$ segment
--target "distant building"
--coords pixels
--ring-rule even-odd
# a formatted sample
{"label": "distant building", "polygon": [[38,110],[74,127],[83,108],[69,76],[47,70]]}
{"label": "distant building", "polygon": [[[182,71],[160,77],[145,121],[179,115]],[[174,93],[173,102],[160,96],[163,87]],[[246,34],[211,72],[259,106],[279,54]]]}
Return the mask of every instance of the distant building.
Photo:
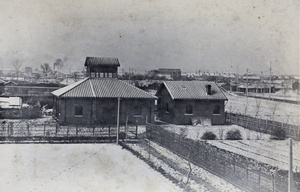
{"label": "distant building", "polygon": [[97,58],[87,57],[85,64],[88,77],[65,87],[52,92],[54,99],[54,107],[53,116],[63,124],[78,124],[85,125],[93,123],[105,125],[116,125],[118,107],[120,110],[120,123],[125,123],[126,121],[130,124],[145,124],[147,119],[148,122],[154,122],[154,105],[156,97],[142,90],[123,81],[117,79],[117,68],[119,65],[118,59],[114,58]]}
{"label": "distant building", "polygon": [[31,67],[25,67],[25,74],[28,76],[32,77],[33,71]]}
{"label": "distant building", "polygon": [[19,97],[0,97],[0,117],[3,118],[19,118],[21,117],[22,99]]}
{"label": "distant building", "polygon": [[181,78],[181,71],[180,69],[166,68],[159,68],[158,71],[159,74],[164,75],[170,75],[172,79],[176,80],[180,80]]}
{"label": "distant building", "polygon": [[155,95],[158,97],[157,107],[158,113],[158,117],[163,121],[175,124],[193,124],[197,121],[202,124],[208,120],[214,125],[225,124],[225,112],[224,112],[226,97],[216,83],[207,81],[165,81]]}

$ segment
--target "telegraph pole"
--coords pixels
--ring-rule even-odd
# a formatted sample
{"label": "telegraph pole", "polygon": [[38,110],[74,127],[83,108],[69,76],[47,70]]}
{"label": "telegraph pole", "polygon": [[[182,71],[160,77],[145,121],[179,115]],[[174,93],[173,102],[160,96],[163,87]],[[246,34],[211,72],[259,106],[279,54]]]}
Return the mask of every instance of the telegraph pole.
{"label": "telegraph pole", "polygon": [[248,72],[249,70],[247,68],[246,78],[247,76],[246,89],[246,95],[248,98]]}
{"label": "telegraph pole", "polygon": [[117,116],[117,141],[116,143],[118,146],[119,142],[119,129],[120,125],[119,127],[120,115],[120,97],[118,97],[118,101]]}
{"label": "telegraph pole", "polygon": [[292,192],[294,191],[293,187],[294,189],[293,172],[293,158],[292,143],[292,138],[289,138],[289,168],[288,183],[288,192]]}
{"label": "telegraph pole", "polygon": [[271,98],[271,87],[272,73],[271,63],[270,61],[270,65],[269,74],[270,72],[269,77],[269,101]]}

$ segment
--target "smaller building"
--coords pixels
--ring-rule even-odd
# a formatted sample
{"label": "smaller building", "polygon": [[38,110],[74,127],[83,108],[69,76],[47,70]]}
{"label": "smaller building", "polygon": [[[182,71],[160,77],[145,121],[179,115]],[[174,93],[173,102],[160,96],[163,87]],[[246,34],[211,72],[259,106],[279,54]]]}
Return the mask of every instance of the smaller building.
{"label": "smaller building", "polygon": [[214,125],[219,125],[225,123],[225,101],[227,101],[226,97],[216,83],[207,81],[168,81],[163,83],[159,90],[157,91],[156,95],[158,98],[157,106],[158,116],[159,119],[166,122],[176,124],[191,124],[198,123],[203,124],[207,121],[209,121]]}
{"label": "smaller building", "polygon": [[22,103],[22,99],[19,97],[0,97],[0,117],[3,118],[20,118],[21,116]]}

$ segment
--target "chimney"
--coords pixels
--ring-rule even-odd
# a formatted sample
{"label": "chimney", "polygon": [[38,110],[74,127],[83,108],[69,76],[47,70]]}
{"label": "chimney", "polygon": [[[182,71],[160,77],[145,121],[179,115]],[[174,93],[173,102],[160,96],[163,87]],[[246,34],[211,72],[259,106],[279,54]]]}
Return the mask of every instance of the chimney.
{"label": "chimney", "polygon": [[211,85],[206,85],[206,91],[207,95],[211,95]]}

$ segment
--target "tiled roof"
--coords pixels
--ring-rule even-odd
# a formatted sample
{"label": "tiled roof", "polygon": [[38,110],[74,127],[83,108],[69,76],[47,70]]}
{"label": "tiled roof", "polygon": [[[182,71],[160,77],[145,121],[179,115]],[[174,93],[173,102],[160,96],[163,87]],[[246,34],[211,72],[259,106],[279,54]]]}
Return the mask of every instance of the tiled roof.
{"label": "tiled roof", "polygon": [[136,87],[117,79],[109,78],[87,78],[81,81],[57,90],[51,93],[54,95],[59,97],[68,98],[74,97],[93,98],[119,98],[117,97],[124,98],[143,98],[156,99],[156,97]]}
{"label": "tiled roof", "polygon": [[[220,88],[218,87],[216,83],[207,81],[165,81],[163,85],[167,90],[173,99],[194,99],[199,100],[197,99],[210,100],[227,100],[226,96],[224,94]],[[211,94],[207,95],[206,87],[207,85],[211,85]]]}
{"label": "tiled roof", "polygon": [[84,66],[99,65],[111,65],[120,66],[120,64],[118,60],[118,58],[106,57],[87,57],[85,62]]}

